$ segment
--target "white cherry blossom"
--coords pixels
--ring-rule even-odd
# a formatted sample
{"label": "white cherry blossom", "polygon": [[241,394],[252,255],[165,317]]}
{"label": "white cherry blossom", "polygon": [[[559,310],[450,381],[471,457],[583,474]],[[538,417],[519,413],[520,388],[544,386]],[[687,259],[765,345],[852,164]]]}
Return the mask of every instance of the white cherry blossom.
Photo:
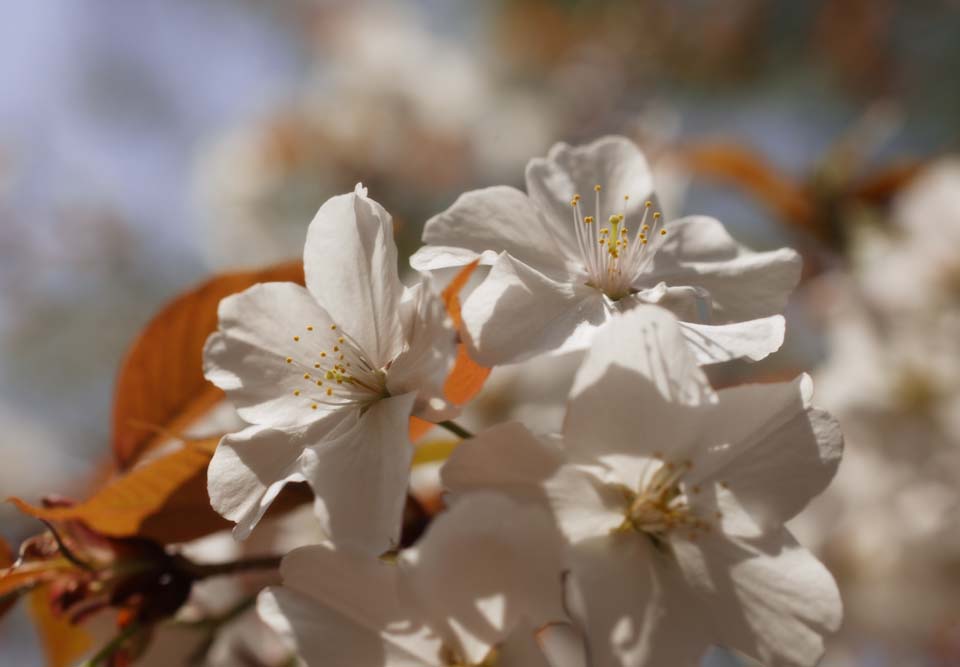
{"label": "white cherry blossom", "polygon": [[490,488],[533,503],[547,502],[567,540],[567,605],[588,638],[591,665],[649,667],[695,665],[709,645],[723,645],[760,659],[766,665],[813,666],[822,654],[825,635],[839,626],[841,607],[836,586],[828,571],[790,535],[783,525],[828,485],[839,462],[843,442],[835,420],[810,405],[811,383],[806,376],[789,383],[744,386],[713,392],[671,314],[657,307],[643,307],[617,317],[597,335],[574,381],[561,437],[537,437],[517,422],[499,425],[460,445],[442,472],[444,483],[455,495]]}
{"label": "white cherry blossom", "polygon": [[340,546],[325,544],[296,550],[283,559],[283,587],[267,589],[259,598],[258,609],[266,622],[282,634],[291,636],[307,667],[547,667],[546,659],[536,640],[535,631],[548,622],[563,621],[560,537],[548,513],[536,506],[523,506],[505,497],[489,494],[473,494],[436,519],[418,545],[402,552],[394,559],[380,559]]}
{"label": "white cherry blossom", "polygon": [[226,392],[250,427],[223,438],[209,467],[208,486],[214,509],[237,524],[236,535],[246,537],[286,483],[306,480],[316,493],[316,510],[331,538],[353,542],[376,554],[395,546],[406,492],[412,450],[407,435],[410,414],[430,419],[445,418],[447,408],[442,399],[442,387],[455,352],[455,336],[444,306],[427,281],[406,289],[399,280],[391,217],[358,185],[354,193],[333,197],[320,208],[309,228],[304,253],[306,288],[292,283],[262,283],[221,301],[218,331],[206,342],[205,377]]}
{"label": "white cherry blossom", "polygon": [[423,237],[425,244],[410,261],[419,270],[434,270],[463,265],[477,259],[492,266],[487,278],[464,302],[463,318],[478,360],[487,365],[515,362],[540,353],[584,348],[595,332],[615,314],[642,304],[658,304],[671,310],[684,322],[683,330],[703,364],[741,357],[760,359],[779,348],[785,332],[781,312],[800,275],[800,257],[789,248],[754,254],[736,243],[717,220],[696,216],[667,222],[657,209],[650,169],[640,149],[623,137],[606,137],[584,146],[555,145],[546,157],[530,160],[526,170],[527,194],[506,185],[464,193],[448,210],[427,221]]}

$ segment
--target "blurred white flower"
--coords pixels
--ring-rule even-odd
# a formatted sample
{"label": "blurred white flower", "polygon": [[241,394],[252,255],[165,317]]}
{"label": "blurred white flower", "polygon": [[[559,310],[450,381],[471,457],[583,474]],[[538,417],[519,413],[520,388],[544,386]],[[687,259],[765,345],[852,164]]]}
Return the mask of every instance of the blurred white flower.
{"label": "blurred white flower", "polygon": [[[889,291],[878,290],[879,269],[869,261],[856,265],[853,275],[827,274],[807,287],[804,296],[825,318],[829,358],[817,372],[818,401],[836,415],[843,425],[847,445],[846,458],[833,485],[792,525],[836,571],[848,613],[843,636],[836,644],[856,647],[865,638],[882,638],[890,651],[930,643],[934,630],[954,621],[960,588],[954,575],[960,556],[960,497],[956,483],[960,465],[960,313],[921,284],[914,270],[932,256],[906,241],[882,268]],[[871,249],[883,242],[872,236],[859,238],[859,252],[876,259]],[[913,300],[901,300],[893,294],[902,286],[913,293]]]}
{"label": "blurred white flower", "polygon": [[693,665],[711,643],[733,648],[775,665],[814,665],[822,654],[825,634],[839,627],[841,603],[831,574],[782,526],[829,484],[840,458],[843,443],[835,420],[810,406],[811,383],[806,376],[789,383],[744,386],[713,392],[685,341],[675,318],[660,308],[645,307],[617,317],[597,335],[575,379],[560,440],[538,438],[516,422],[495,427],[461,444],[443,470],[444,484],[456,494],[490,488],[532,501],[546,499],[568,541],[567,606],[586,633],[593,664],[642,666]]}
{"label": "blurred white flower", "polygon": [[450,511],[438,517],[416,547],[401,552],[393,563],[340,546],[320,545],[294,551],[285,558],[281,570],[285,586],[266,590],[260,597],[258,607],[264,620],[282,634],[292,636],[306,665],[383,665],[387,667],[445,667],[463,665],[510,667],[547,667],[546,660],[536,642],[534,631],[548,621],[562,621],[560,539],[548,513],[536,506],[524,506],[490,493],[462,498]]}
{"label": "blurred white flower", "polygon": [[[489,365],[519,361],[543,352],[576,350],[587,346],[594,333],[615,314],[642,304],[657,304],[669,308],[683,320],[682,328],[702,364],[744,357],[759,359],[780,348],[785,327],[780,312],[799,277],[800,258],[792,249],[753,254],[738,245],[715,219],[691,216],[665,225],[653,202],[651,173],[643,154],[625,137],[606,137],[580,148],[558,143],[545,158],[531,160],[526,170],[527,194],[505,185],[463,194],[451,208],[428,221],[422,237],[427,245],[411,257],[412,266],[423,271],[463,265],[478,258],[493,266],[484,282],[464,302],[463,317],[479,362]],[[583,215],[584,202],[578,192],[595,191],[593,215]]]}
{"label": "blurred white flower", "polygon": [[443,384],[454,355],[455,337],[443,304],[426,282],[407,289],[399,281],[390,215],[358,185],[355,193],[334,197],[322,206],[310,226],[304,253],[306,288],[290,283],[263,283],[221,301],[219,330],[209,338],[205,351],[206,378],[227,392],[241,417],[253,426],[223,438],[209,467],[208,484],[212,504],[221,514],[237,523],[237,535],[245,538],[287,481],[308,481],[317,495],[317,511],[331,538],[355,543],[378,554],[396,545],[412,453],[407,434],[410,413],[432,419],[444,417]]}
{"label": "blurred white flower", "polygon": [[960,158],[954,156],[942,160],[925,169],[909,187],[900,194],[894,203],[892,217],[893,228],[890,234],[875,234],[857,239],[858,264],[855,271],[871,301],[883,309],[907,311],[913,315],[920,311],[948,307],[955,311],[960,298]]}

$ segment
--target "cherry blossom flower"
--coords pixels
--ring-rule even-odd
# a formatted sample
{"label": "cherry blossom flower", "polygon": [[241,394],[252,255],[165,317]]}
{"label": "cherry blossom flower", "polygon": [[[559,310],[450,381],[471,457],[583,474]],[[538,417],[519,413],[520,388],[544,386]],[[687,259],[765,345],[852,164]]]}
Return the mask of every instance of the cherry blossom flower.
{"label": "cherry blossom flower", "polygon": [[279,632],[292,637],[307,666],[380,665],[387,667],[548,667],[533,632],[549,621],[563,621],[560,537],[548,513],[538,506],[524,506],[502,496],[481,493],[462,498],[450,511],[438,517],[417,546],[402,552],[394,559],[378,559],[345,547],[326,544],[299,549],[285,557],[281,570],[285,585],[262,592],[257,604],[262,618]]}
{"label": "cherry blossom flower", "polygon": [[658,211],[648,162],[634,144],[622,137],[606,137],[584,146],[555,145],[546,157],[530,160],[526,170],[527,194],[506,185],[464,193],[450,208],[427,222],[423,237],[425,244],[410,260],[417,270],[434,270],[463,265],[477,259],[492,266],[487,278],[465,301],[462,314],[478,361],[486,365],[514,362],[548,351],[564,351],[586,347],[596,330],[614,315],[642,304],[658,304],[672,310],[683,322],[682,328],[702,364],[742,357],[759,359],[780,348],[785,327],[780,313],[799,278],[800,257],[789,248],[755,254],[736,243],[717,220],[705,217],[689,217],[667,222]]}
{"label": "cherry blossom flower", "polygon": [[410,413],[434,420],[447,416],[441,390],[455,351],[455,336],[443,305],[427,281],[406,289],[399,280],[390,215],[358,185],[354,193],[333,197],[321,207],[309,228],[304,253],[306,288],[292,283],[262,283],[220,302],[218,331],[209,338],[205,351],[206,378],[226,392],[250,427],[223,438],[209,467],[208,484],[212,504],[224,517],[237,522],[236,536],[247,536],[286,482],[307,481],[317,495],[316,510],[330,538],[351,541],[377,554],[396,546],[412,453],[407,435]]}
{"label": "cherry blossom flower", "polygon": [[595,339],[574,381],[561,437],[536,437],[518,423],[502,424],[460,445],[442,472],[444,483],[455,494],[489,488],[532,502],[547,502],[568,542],[567,606],[588,637],[591,665],[692,666],[711,643],[737,649],[770,665],[814,665],[823,651],[823,635],[838,628],[842,608],[831,574],[782,526],[828,485],[839,462],[843,442],[835,420],[810,405],[811,383],[805,375],[790,383],[744,386],[713,392],[673,317],[661,308],[643,307],[615,318]]}

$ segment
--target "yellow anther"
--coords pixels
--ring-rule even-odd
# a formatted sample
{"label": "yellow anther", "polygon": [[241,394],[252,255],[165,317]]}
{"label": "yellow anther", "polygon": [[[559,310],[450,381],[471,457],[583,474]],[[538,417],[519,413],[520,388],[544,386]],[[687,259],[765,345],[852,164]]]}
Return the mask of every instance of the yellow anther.
{"label": "yellow anther", "polygon": [[667,234],[667,230],[665,229],[661,229],[660,231],[660,235],[663,236],[664,236]]}
{"label": "yellow anther", "polygon": [[573,199],[570,201],[570,205],[574,207],[575,207],[578,205],[578,201],[577,199]]}
{"label": "yellow anther", "polygon": [[641,232],[645,232],[649,231],[650,227],[648,224],[644,224],[641,228]]}
{"label": "yellow anther", "polygon": [[585,224],[589,224],[593,223],[594,219],[593,216],[586,216],[583,220]]}
{"label": "yellow anther", "polygon": [[646,245],[648,244],[648,240],[645,238],[641,239],[641,245]]}
{"label": "yellow anther", "polygon": [[314,329],[315,328],[311,325],[308,325],[306,328],[307,331],[313,331]]}
{"label": "yellow anther", "polygon": [[317,380],[316,383],[317,386],[322,386],[323,382],[321,380]]}
{"label": "yellow anther", "polygon": [[301,394],[300,390],[294,390],[293,392],[294,396],[298,396]]}
{"label": "yellow anther", "polygon": [[339,346],[334,346],[333,349],[334,352],[339,352],[340,349]]}
{"label": "yellow anther", "polygon": [[645,208],[650,208],[652,205],[652,201],[648,200],[644,203]]}
{"label": "yellow anther", "polygon": [[595,192],[599,192],[602,190],[602,186],[599,184],[598,184],[594,186],[594,190]]}
{"label": "yellow anther", "polygon": [[304,373],[303,378],[306,379],[310,379],[310,374],[308,373]]}
{"label": "yellow anther", "polygon": [[659,212],[655,212],[653,218],[654,216],[654,220],[656,220],[660,218],[661,217],[661,213]]}
{"label": "yellow anther", "polygon": [[316,410],[318,407],[319,406],[315,403],[310,405],[312,410]]}
{"label": "yellow anther", "polygon": [[341,336],[341,337],[338,338],[338,343],[342,344],[345,342],[345,338]]}
{"label": "yellow anther", "polygon": [[285,361],[289,364],[292,363],[293,359],[291,357],[287,357]]}
{"label": "yellow anther", "polygon": [[324,358],[327,356],[327,353],[324,351],[321,351],[320,355],[323,359]]}
{"label": "yellow anther", "polygon": [[330,328],[331,330],[335,330],[337,329],[337,325],[335,324],[331,324]]}
{"label": "yellow anther", "polygon": [[293,338],[294,342],[299,342],[300,338],[299,336],[294,336]]}
{"label": "yellow anther", "polygon": [[624,201],[629,201],[630,198],[629,195],[625,195],[624,197]]}
{"label": "yellow anther", "polygon": [[331,396],[333,393],[333,392],[332,388],[327,388],[326,393],[327,396]]}
{"label": "yellow anther", "polygon": [[327,371],[325,375],[325,379],[330,380],[336,379],[335,378],[335,373],[332,371]]}

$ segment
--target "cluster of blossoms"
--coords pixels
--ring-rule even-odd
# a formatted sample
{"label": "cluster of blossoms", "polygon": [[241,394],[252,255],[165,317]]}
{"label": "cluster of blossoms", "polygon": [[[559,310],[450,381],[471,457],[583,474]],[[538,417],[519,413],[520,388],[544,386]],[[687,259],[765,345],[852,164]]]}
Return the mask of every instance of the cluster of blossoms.
{"label": "cluster of blossoms", "polygon": [[956,480],[960,470],[960,279],[960,163],[955,157],[930,164],[895,200],[886,225],[862,225],[853,236],[850,271],[826,273],[805,291],[824,319],[831,355],[816,374],[819,399],[842,419],[848,443],[847,463],[827,493],[817,501],[797,527],[839,572],[849,619],[837,648],[856,656],[864,643],[881,644],[897,665],[929,664],[931,651],[948,653],[933,663],[954,663],[958,651],[955,636],[958,590],[955,570],[960,551],[956,538],[960,503]]}
{"label": "cluster of blossoms", "polygon": [[[410,262],[421,273],[413,287],[401,283],[390,215],[361,188],[325,202],[309,227],[304,256],[306,286],[267,282],[224,300],[204,357],[207,378],[226,392],[249,427],[223,438],[208,471],[208,489],[215,510],[236,523],[236,537],[247,537],[286,483],[307,482],[325,541],[294,550],[282,561],[283,584],[261,592],[257,607],[264,622],[290,640],[306,665],[478,667],[694,666],[711,645],[725,646],[772,665],[813,666],[823,653],[824,637],[840,625],[841,604],[832,576],[783,526],[830,482],[840,460],[843,439],[832,416],[811,406],[812,380],[713,389],[701,367],[738,358],[761,359],[781,347],[785,326],[780,312],[799,278],[799,256],[789,249],[755,254],[736,243],[717,220],[701,217],[665,221],[654,195],[650,172],[642,153],[626,139],[609,137],[579,148],[561,144],[526,167],[527,192],[504,186],[467,193],[425,225],[424,244]],[[498,423],[474,436],[450,421],[460,409],[445,399],[444,386],[461,343],[476,362],[491,367],[571,354],[578,364],[558,432],[536,434],[519,422]],[[414,452],[408,425],[412,417],[447,426],[463,438],[439,471],[447,506],[416,541],[400,536]],[[455,328],[437,288],[452,270],[479,264],[483,273],[463,300],[461,320]]]}

